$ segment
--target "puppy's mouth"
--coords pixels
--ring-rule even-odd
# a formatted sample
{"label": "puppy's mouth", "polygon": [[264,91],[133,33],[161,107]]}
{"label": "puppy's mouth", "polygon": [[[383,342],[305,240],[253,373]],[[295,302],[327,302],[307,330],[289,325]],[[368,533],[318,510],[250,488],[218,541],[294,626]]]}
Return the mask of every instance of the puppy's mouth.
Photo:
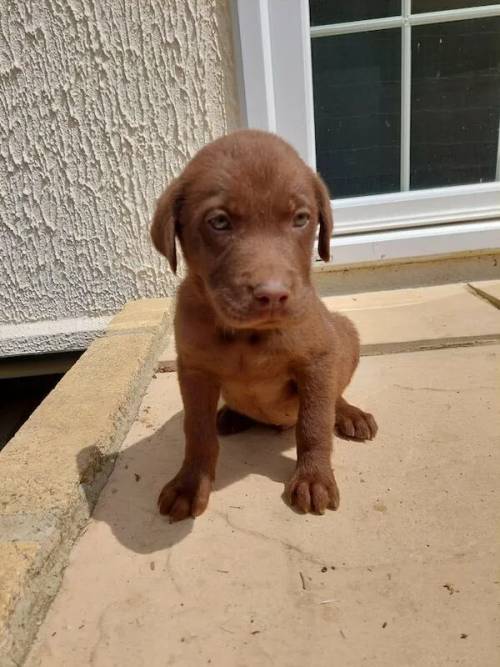
{"label": "puppy's mouth", "polygon": [[235,328],[269,329],[283,326],[292,319],[288,313],[283,311],[277,312],[270,310],[267,312],[241,312],[240,310],[225,306],[220,307],[220,303],[216,310],[223,321],[228,325]]}

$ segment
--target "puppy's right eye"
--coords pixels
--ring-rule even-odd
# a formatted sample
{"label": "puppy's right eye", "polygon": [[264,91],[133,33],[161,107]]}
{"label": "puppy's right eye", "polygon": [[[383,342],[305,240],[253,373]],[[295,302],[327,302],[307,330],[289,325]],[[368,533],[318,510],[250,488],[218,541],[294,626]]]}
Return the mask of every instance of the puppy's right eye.
{"label": "puppy's right eye", "polygon": [[214,230],[219,231],[224,231],[230,229],[231,225],[229,219],[226,214],[222,212],[217,213],[213,214],[207,218],[207,221]]}

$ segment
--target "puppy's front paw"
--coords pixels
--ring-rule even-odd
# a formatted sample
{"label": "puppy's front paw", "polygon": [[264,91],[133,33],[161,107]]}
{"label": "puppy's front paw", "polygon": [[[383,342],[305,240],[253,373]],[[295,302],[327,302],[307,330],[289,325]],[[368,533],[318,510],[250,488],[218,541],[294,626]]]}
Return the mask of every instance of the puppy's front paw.
{"label": "puppy's front paw", "polygon": [[294,474],[288,483],[286,489],[286,493],[289,503],[298,510],[304,513],[313,512],[323,515],[327,508],[335,510],[339,507],[339,492],[333,472],[329,466],[319,467],[312,469],[298,466]]}
{"label": "puppy's front paw", "polygon": [[196,468],[187,467],[183,467],[175,477],[168,483],[163,488],[158,499],[158,507],[161,514],[170,516],[170,522],[176,522],[190,517],[196,517],[203,513],[207,506],[212,486],[212,481],[209,475]]}

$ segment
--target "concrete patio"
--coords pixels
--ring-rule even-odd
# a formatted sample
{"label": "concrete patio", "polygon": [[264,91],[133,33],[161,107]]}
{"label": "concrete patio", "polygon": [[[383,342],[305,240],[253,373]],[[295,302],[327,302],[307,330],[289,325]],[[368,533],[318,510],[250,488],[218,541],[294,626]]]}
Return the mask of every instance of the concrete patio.
{"label": "concrete patio", "polygon": [[459,285],[331,298],[326,303],[351,315],[361,331],[365,354],[348,396],[377,417],[380,430],[375,442],[367,444],[335,440],[334,466],[341,494],[340,510],[321,516],[302,516],[292,512],[282,500],[283,485],[294,467],[294,433],[277,433],[261,428],[223,439],[216,490],[203,517],[172,525],[156,512],[156,498],[163,484],[176,472],[183,454],[182,407],[175,373],[168,371],[173,349],[167,348],[152,379],[113,470],[84,531],[72,549],[60,589],[49,610],[26,662],[29,667],[193,666],[209,664],[220,666],[388,666],[499,665],[498,610],[500,591],[498,518],[500,514],[500,427],[498,357],[500,350],[499,282]]}

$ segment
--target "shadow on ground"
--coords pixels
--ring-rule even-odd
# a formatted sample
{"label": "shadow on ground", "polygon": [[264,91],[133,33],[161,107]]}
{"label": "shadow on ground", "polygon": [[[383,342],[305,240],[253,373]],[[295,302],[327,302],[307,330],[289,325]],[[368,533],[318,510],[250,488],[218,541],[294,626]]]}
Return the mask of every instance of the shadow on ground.
{"label": "shadow on ground", "polygon": [[[78,453],[77,462],[90,511],[94,510],[92,519],[107,523],[119,542],[134,552],[146,554],[166,549],[181,541],[192,531],[194,520],[190,519],[172,524],[158,513],[156,501],[162,486],[176,474],[182,461],[184,445],[182,412],[178,412],[151,435],[122,450],[118,455],[102,457],[96,447],[87,448]],[[283,455],[284,451],[294,447],[295,437],[293,429],[282,432],[257,426],[241,434],[220,438],[221,449],[214,493],[252,474],[263,475],[282,485],[292,474],[296,459]],[[85,484],[85,478],[93,478],[98,471],[103,471],[104,488],[96,504],[98,492],[95,483]],[[247,497],[242,497],[242,502],[248,503],[251,488],[249,484]],[[114,464],[114,469],[106,484],[107,474]],[[277,488],[277,493],[284,491],[282,486]]]}

